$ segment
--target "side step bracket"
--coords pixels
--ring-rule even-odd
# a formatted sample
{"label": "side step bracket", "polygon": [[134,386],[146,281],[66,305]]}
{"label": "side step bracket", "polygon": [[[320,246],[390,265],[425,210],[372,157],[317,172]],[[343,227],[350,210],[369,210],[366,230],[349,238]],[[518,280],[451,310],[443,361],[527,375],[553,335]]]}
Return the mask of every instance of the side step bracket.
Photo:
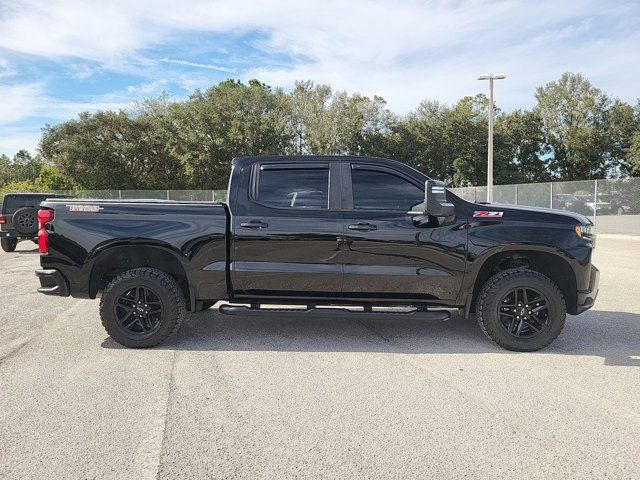
{"label": "side step bracket", "polygon": [[422,308],[411,309],[407,311],[389,310],[375,310],[366,308],[362,311],[341,307],[324,307],[308,306],[305,308],[262,308],[255,304],[251,307],[240,305],[223,304],[219,308],[220,313],[227,315],[252,316],[258,316],[266,318],[281,317],[288,314],[299,314],[320,317],[335,316],[337,315],[349,318],[371,318],[380,317],[386,319],[410,319],[443,321],[449,319],[451,315],[449,311],[445,310],[429,310]]}

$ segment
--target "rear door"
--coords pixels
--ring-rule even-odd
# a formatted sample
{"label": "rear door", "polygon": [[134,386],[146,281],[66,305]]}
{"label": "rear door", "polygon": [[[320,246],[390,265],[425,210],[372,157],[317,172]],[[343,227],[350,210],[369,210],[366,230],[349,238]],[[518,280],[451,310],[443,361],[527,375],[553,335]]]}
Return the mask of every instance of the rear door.
{"label": "rear door", "polygon": [[16,211],[25,207],[32,207],[38,210],[40,202],[45,199],[40,195],[27,195],[23,194],[19,195],[13,195],[9,194],[4,197],[2,208],[2,216],[5,217],[5,223],[1,225],[2,230],[10,230],[16,228],[13,224],[13,217]]}
{"label": "rear door", "polygon": [[341,213],[339,209],[340,177],[337,173],[339,164],[328,162],[313,162],[287,163],[270,161],[255,164],[251,167],[250,184],[246,198],[238,199],[238,208],[232,217],[233,245],[230,269],[234,294],[241,295],[279,297],[321,297],[338,295],[342,288],[342,267],[339,261],[339,242],[342,231]]}
{"label": "rear door", "polygon": [[345,296],[403,300],[451,300],[456,298],[463,278],[465,266],[466,230],[460,228],[464,220],[455,220],[446,224],[433,217],[427,223],[416,223],[416,216],[409,213],[412,207],[424,201],[424,185],[421,180],[394,169],[378,165],[352,163],[349,168],[344,169],[348,188],[345,197],[343,229],[346,242],[343,254],[344,274],[343,291]]}

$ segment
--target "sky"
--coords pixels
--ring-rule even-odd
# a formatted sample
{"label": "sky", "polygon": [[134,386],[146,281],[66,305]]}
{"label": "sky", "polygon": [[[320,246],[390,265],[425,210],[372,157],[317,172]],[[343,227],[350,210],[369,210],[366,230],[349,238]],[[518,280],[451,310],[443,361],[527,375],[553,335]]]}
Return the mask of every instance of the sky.
{"label": "sky", "polygon": [[557,79],[565,71],[580,72],[610,95],[635,104],[640,94],[640,0],[618,1],[562,0],[549,1],[415,0],[321,0],[184,0],[176,3],[163,0],[43,0],[0,0],[0,152],[11,156],[22,147],[36,153],[42,126],[74,118],[79,112],[131,108],[137,101],[165,93],[182,100],[196,89],[204,89],[227,78],[258,79],[270,85],[290,89],[296,80],[313,80],[341,90],[385,97],[391,110],[401,114],[411,111],[425,98],[452,104],[461,97],[488,91],[488,83],[475,80],[480,72],[506,72],[507,78],[496,83],[496,104],[505,111],[534,106],[535,87]]}

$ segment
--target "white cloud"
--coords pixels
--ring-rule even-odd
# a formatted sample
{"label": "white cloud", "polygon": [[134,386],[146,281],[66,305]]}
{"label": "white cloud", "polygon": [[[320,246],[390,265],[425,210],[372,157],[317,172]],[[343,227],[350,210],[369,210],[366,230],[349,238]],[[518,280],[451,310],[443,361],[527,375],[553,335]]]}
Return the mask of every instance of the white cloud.
{"label": "white cloud", "polygon": [[[162,79],[136,85],[131,85],[126,88],[126,96],[131,98],[133,101],[160,95],[166,88],[168,81],[164,79]],[[111,95],[121,99],[123,97],[122,93],[115,92],[117,93]]]}
{"label": "white cloud", "polygon": [[[608,2],[605,9],[598,0],[503,0],[499,1],[477,0],[440,1],[410,0],[363,0],[310,2],[287,0],[256,0],[239,3],[235,0],[194,0],[179,2],[164,0],[51,0],[45,1],[25,0],[6,4],[0,14],[0,48],[59,60],[69,57],[97,62],[101,68],[126,68],[135,71],[135,65],[174,64],[224,72],[227,67],[208,62],[166,58],[150,61],[147,49],[162,52],[163,44],[179,45],[181,36],[214,33],[229,35],[261,32],[253,47],[280,59],[278,64],[255,66],[239,74],[244,78],[255,77],[272,84],[291,86],[295,80],[308,78],[329,83],[338,88],[385,96],[394,110],[406,111],[426,97],[450,101],[485,90],[486,86],[474,80],[478,72],[491,70],[506,71],[510,76],[497,87],[498,102],[507,109],[531,105],[535,86],[557,78],[564,71],[581,71],[609,93],[633,101],[640,83],[640,69],[634,68],[640,61],[639,4],[635,0]],[[200,77],[186,78],[182,85],[201,84]],[[80,70],[79,78],[92,72]]]}
{"label": "white cloud", "polygon": [[[91,112],[111,110],[116,111],[132,109],[136,103],[146,98],[161,94],[167,82],[161,80],[136,85],[131,85],[124,89],[88,97],[84,100],[69,101],[51,97],[45,94],[45,83],[34,83],[22,85],[0,85],[0,96],[3,100],[0,104],[0,154],[6,154],[10,156],[20,149],[26,149],[35,153],[41,132],[41,128],[45,122],[54,123],[76,117],[79,113],[87,111]],[[30,126],[24,126],[23,123],[32,123],[36,118],[42,121],[42,125]]]}
{"label": "white cloud", "polygon": [[100,110],[112,110],[116,111],[129,109],[138,101],[161,94],[167,82],[161,80],[157,81],[128,86],[126,89],[88,97],[84,100],[69,101],[51,97],[45,94],[45,83],[33,83],[21,85],[0,85],[0,96],[3,100],[0,104],[0,125],[14,124],[22,120],[36,117],[40,117],[50,121],[60,121],[75,117],[78,113],[86,111],[93,112]]}
{"label": "white cloud", "polygon": [[0,84],[0,97],[2,100],[0,103],[0,124],[7,124],[31,116],[36,113],[40,106],[40,100],[43,90],[43,83],[27,83],[29,84],[11,85],[6,85]]}
{"label": "white cloud", "polygon": [[223,72],[233,72],[233,70],[226,67],[210,64],[206,64],[176,59],[163,58],[159,61],[166,63],[169,63],[187,66],[206,69],[218,71]]}
{"label": "white cloud", "polygon": [[68,75],[71,78],[79,80],[86,80],[90,78],[96,74],[102,71],[102,68],[99,66],[90,65],[85,63],[81,63],[77,64],[71,64],[67,65]]}
{"label": "white cloud", "polygon": [[7,60],[3,58],[0,58],[0,78],[9,77],[16,75],[17,72],[15,71]]}
{"label": "white cloud", "polygon": [[40,127],[13,127],[15,128],[0,127],[0,155],[4,154],[10,157],[20,150],[25,149],[34,154],[36,153],[37,146],[41,133]]}

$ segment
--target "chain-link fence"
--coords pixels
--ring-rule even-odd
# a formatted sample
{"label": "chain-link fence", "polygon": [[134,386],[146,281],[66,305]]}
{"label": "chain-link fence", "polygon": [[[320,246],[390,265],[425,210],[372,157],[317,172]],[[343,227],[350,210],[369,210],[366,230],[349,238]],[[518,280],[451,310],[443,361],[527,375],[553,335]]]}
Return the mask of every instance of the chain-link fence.
{"label": "chain-link fence", "polygon": [[[598,233],[619,233],[640,235],[640,178],[613,179],[527,184],[501,185],[493,186],[493,202],[498,203],[551,208],[569,211],[585,215],[593,222]],[[487,202],[487,186],[451,188],[452,192],[469,201],[478,202]]]}
{"label": "chain-link fence", "polygon": [[116,199],[130,200],[148,199],[182,201],[225,202],[227,197],[227,190],[59,190],[51,193],[64,194],[79,198],[106,199]]}
{"label": "chain-link fence", "polygon": [[[597,180],[529,184],[499,185],[493,187],[493,202],[498,203],[552,208],[580,213],[590,218],[598,233],[620,233],[640,235],[640,178],[624,178]],[[109,199],[148,199],[190,201],[204,201],[225,202],[227,195],[227,190],[76,190],[72,191],[56,191],[50,193],[59,193],[82,198]],[[487,186],[451,188],[454,193],[468,201],[479,202],[487,202]]]}

